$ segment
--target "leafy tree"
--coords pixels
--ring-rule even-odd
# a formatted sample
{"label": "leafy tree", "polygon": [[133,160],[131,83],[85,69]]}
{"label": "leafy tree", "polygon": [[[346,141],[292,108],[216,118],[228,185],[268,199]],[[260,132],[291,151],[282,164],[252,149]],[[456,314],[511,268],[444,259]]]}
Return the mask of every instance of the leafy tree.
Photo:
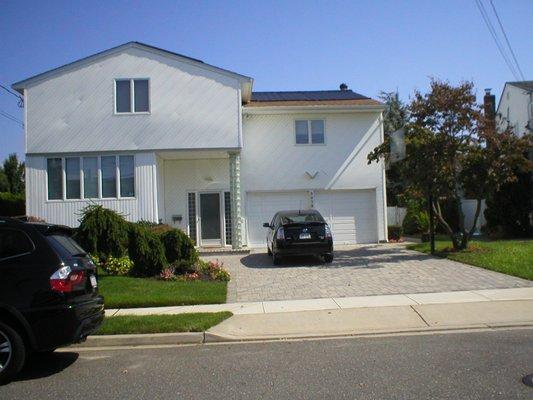
{"label": "leafy tree", "polygon": [[14,194],[19,194],[24,193],[25,188],[24,173],[25,169],[24,162],[19,162],[16,153],[12,153],[4,160],[2,169],[7,181],[8,186],[7,191]]}
{"label": "leafy tree", "polygon": [[[390,134],[404,127],[407,120],[407,106],[401,101],[397,92],[384,92],[382,91],[379,96],[380,99],[386,106],[383,116],[383,124],[385,140],[388,144],[390,139]],[[402,202],[402,196],[405,190],[405,185],[402,176],[402,162],[398,162],[389,165],[386,173],[387,185],[387,198],[389,205],[396,205]]]}
{"label": "leafy tree", "polygon": [[0,165],[0,193],[3,192],[9,192],[9,184],[6,176],[4,172],[2,167]]}
{"label": "leafy tree", "polygon": [[[525,150],[533,144],[531,136],[518,137],[509,130],[497,132],[494,122],[483,115],[480,107],[476,102],[473,83],[465,81],[458,86],[432,79],[429,92],[425,94],[415,91],[413,100],[409,106],[409,120],[405,127],[405,135],[407,154],[403,162],[402,176],[410,190],[421,193],[427,199],[431,193],[434,201],[428,206],[433,208],[438,221],[450,237],[456,250],[466,248],[469,240],[474,232],[481,208],[481,200],[491,192],[506,183],[516,180],[516,169],[531,169],[531,162],[524,156]],[[466,227],[460,201],[464,194],[477,200],[477,206],[472,227]],[[441,205],[441,201],[450,201],[457,206],[458,227],[454,229],[453,224],[447,221]],[[390,155],[390,148],[386,142],[373,150],[368,156],[369,163]]]}

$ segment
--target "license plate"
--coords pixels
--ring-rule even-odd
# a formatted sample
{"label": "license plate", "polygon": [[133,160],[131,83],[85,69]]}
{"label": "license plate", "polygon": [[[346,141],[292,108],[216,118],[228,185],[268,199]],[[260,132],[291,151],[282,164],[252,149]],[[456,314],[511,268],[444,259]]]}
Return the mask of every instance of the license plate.
{"label": "license plate", "polygon": [[94,275],[90,275],[90,282],[93,288],[96,288],[97,286],[97,280],[95,276]]}
{"label": "license plate", "polygon": [[301,233],[299,236],[299,237],[301,240],[306,239],[311,239],[311,234],[309,233]]}

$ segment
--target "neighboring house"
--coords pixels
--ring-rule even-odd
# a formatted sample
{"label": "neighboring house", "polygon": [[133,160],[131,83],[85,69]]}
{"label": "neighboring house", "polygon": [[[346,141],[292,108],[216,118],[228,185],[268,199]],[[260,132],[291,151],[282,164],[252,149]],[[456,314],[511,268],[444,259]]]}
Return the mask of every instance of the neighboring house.
{"label": "neighboring house", "polygon": [[499,128],[504,129],[511,127],[518,136],[522,136],[526,132],[533,133],[533,81],[519,81],[517,82],[506,82],[497,108],[496,116],[496,120]]}
{"label": "neighboring house", "polygon": [[259,246],[265,244],[265,231],[262,226],[277,210],[316,208],[330,222],[336,243],[372,243],[387,239],[384,164],[367,164],[367,154],[383,141],[381,103],[348,90],[296,92],[252,92],[253,79],[185,56],[136,42],[130,42],[13,84],[13,88],[25,96],[25,109],[27,213],[54,223],[76,226],[83,206],[94,203],[118,211],[131,221],[142,220],[166,223],[184,230],[201,246]]}

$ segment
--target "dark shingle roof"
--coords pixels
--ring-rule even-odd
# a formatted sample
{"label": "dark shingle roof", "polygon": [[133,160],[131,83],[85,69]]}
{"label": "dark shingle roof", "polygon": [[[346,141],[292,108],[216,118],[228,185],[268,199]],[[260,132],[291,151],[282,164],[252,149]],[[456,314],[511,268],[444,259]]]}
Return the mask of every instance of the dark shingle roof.
{"label": "dark shingle roof", "polygon": [[292,91],[270,92],[252,92],[252,102],[291,101],[317,101],[340,100],[365,100],[370,98],[357,93],[356,93],[351,90],[331,90],[327,91]]}
{"label": "dark shingle roof", "polygon": [[529,91],[533,91],[533,81],[517,81],[515,82],[506,82],[509,84],[520,88]]}

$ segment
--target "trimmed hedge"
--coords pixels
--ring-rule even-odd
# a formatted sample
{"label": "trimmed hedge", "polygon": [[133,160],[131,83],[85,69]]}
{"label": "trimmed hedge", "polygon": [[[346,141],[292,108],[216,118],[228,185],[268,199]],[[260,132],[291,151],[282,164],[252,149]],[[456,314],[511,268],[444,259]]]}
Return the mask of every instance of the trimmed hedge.
{"label": "trimmed hedge", "polygon": [[10,217],[18,216],[22,216],[26,214],[25,205],[25,194],[14,194],[7,192],[0,192],[0,215]]}

